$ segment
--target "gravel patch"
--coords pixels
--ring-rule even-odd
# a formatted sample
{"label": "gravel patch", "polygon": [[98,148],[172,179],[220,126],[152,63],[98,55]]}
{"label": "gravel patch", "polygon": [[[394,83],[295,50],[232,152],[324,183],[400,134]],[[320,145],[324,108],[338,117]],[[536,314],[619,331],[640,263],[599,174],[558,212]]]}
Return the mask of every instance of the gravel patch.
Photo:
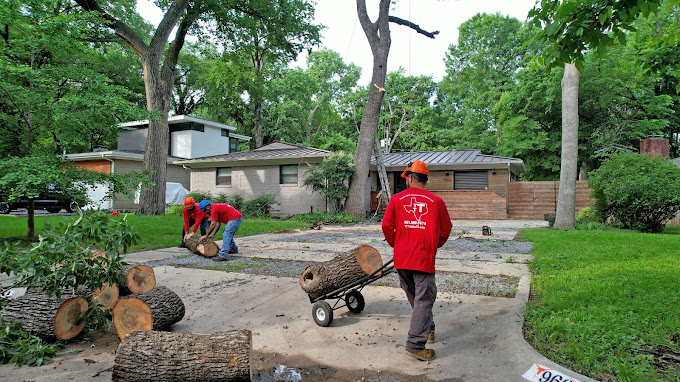
{"label": "gravel patch", "polygon": [[[304,269],[313,263],[309,262],[232,256],[228,262],[215,262],[211,259],[196,255],[188,255],[148,262],[144,264],[151,267],[166,266],[185,267],[243,273],[264,276],[299,278]],[[436,283],[439,292],[458,294],[485,295],[489,296],[514,298],[520,278],[502,275],[487,275],[474,273],[454,272],[436,272]],[[376,285],[399,288],[399,281],[396,273],[392,273],[372,283]]]}
{"label": "gravel patch", "polygon": [[447,250],[461,252],[476,252],[514,254],[525,254],[530,252],[534,243],[509,240],[480,239],[470,238],[466,238],[464,237],[452,240],[451,239],[439,250]]}

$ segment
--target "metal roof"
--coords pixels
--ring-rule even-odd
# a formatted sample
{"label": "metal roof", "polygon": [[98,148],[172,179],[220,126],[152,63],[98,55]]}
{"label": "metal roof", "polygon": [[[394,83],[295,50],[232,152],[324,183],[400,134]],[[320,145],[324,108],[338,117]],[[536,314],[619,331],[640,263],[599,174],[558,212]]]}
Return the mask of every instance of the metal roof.
{"label": "metal roof", "polygon": [[[482,154],[480,150],[447,150],[445,151],[403,152],[383,154],[383,159],[385,166],[388,170],[397,170],[402,169],[410,162],[414,160],[420,160],[426,163],[429,168],[438,169],[475,168],[491,168],[495,165],[511,165],[514,172],[522,172],[526,171],[523,160],[517,158],[503,157],[499,156]],[[371,165],[375,166],[377,162],[374,155],[371,160]]]}

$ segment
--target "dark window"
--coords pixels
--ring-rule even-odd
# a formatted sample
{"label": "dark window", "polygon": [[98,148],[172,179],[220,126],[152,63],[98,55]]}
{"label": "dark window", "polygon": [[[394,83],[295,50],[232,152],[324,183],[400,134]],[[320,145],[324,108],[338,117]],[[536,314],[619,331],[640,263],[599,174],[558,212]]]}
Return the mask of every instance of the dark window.
{"label": "dark window", "polygon": [[219,185],[231,185],[231,170],[233,170],[229,167],[225,167],[223,168],[217,168],[216,177],[216,184]]}
{"label": "dark window", "polygon": [[395,194],[405,190],[408,188],[406,183],[406,179],[401,177],[402,172],[395,172],[394,174]]}
{"label": "dark window", "polygon": [[298,165],[281,165],[280,168],[280,184],[297,184],[298,180]]}
{"label": "dark window", "polygon": [[221,129],[221,136],[225,137],[229,137],[229,131],[225,129]]}
{"label": "dark window", "polygon": [[488,190],[488,173],[485,169],[480,171],[458,171],[454,172],[454,190]]}
{"label": "dark window", "polygon": [[191,130],[195,131],[204,132],[204,125],[199,123],[189,122],[182,122],[184,123],[170,124],[169,126],[170,132],[182,131]]}
{"label": "dark window", "polygon": [[239,140],[235,138],[230,138],[229,142],[230,146],[229,151],[231,153],[240,151],[238,150]]}

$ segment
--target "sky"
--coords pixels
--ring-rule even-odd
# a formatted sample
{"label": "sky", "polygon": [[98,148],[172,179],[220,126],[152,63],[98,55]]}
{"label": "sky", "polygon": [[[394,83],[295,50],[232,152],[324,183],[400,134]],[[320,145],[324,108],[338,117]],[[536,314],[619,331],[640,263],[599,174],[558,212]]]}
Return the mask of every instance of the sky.
{"label": "sky", "polygon": [[[427,31],[441,31],[434,40],[421,35],[409,28],[391,23],[390,27],[392,42],[388,60],[388,72],[396,71],[400,67],[404,68],[406,75],[432,75],[437,82],[445,73],[444,57],[449,45],[457,43],[459,25],[478,13],[499,13],[504,16],[511,16],[523,21],[537,0],[399,0],[389,14],[411,21]],[[322,32],[322,42],[320,46],[340,53],[346,63],[353,63],[362,68],[361,84],[369,84],[372,68],[372,57],[369,45],[358,19],[355,0],[318,0],[315,15],[315,22],[327,26]],[[162,15],[160,9],[155,6],[152,0],[137,0],[137,8],[139,13],[156,26],[160,22]],[[374,22],[378,12],[378,0],[367,0],[368,14]],[[294,66],[305,67],[305,54],[302,54]]]}

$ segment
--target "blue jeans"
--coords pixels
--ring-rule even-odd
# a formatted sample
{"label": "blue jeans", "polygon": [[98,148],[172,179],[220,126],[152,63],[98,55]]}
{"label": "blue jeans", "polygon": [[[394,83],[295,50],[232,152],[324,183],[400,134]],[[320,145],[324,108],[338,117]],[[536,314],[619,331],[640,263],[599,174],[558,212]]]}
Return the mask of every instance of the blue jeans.
{"label": "blue jeans", "polygon": [[223,233],[223,240],[222,247],[218,254],[221,258],[228,258],[228,254],[229,250],[238,251],[238,247],[232,238],[240,226],[244,218],[240,218],[235,220],[232,220],[226,223]]}

